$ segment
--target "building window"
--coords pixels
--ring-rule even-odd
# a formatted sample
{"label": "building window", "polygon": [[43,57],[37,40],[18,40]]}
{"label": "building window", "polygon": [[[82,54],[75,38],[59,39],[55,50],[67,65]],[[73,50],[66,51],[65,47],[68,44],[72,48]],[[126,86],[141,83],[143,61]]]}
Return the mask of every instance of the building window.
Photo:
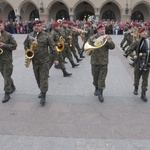
{"label": "building window", "polygon": [[131,18],[131,20],[138,22],[140,21],[144,22],[144,18],[143,14],[139,11],[134,11],[136,12],[132,13]]}
{"label": "building window", "polygon": [[61,19],[69,20],[70,19],[69,15],[67,11],[63,9],[62,9],[58,11],[56,15],[56,20]]}
{"label": "building window", "polygon": [[115,14],[110,10],[105,11],[102,15],[102,20],[116,20]]}
{"label": "building window", "polygon": [[8,19],[10,22],[14,22],[16,17],[15,14],[14,10],[11,10],[8,15]]}
{"label": "building window", "polygon": [[36,17],[37,18],[39,19],[39,11],[37,10],[33,10],[30,14],[30,18],[29,19],[30,21],[34,21]]}

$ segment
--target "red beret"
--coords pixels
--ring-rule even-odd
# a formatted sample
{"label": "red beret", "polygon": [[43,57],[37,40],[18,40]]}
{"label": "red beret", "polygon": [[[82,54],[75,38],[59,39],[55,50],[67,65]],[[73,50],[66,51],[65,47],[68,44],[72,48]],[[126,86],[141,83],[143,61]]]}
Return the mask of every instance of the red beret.
{"label": "red beret", "polygon": [[147,30],[147,26],[144,26],[140,28],[139,32],[141,33],[146,30]]}
{"label": "red beret", "polygon": [[99,24],[96,29],[98,30],[99,29],[105,26],[103,24]]}
{"label": "red beret", "polygon": [[68,21],[68,25],[71,26],[74,24],[72,23],[74,22]]}
{"label": "red beret", "polygon": [[52,24],[53,27],[57,27],[61,24],[59,22],[55,22],[53,23]]}
{"label": "red beret", "polygon": [[62,20],[62,24],[68,24],[68,21],[66,20]]}
{"label": "red beret", "polygon": [[75,27],[79,26],[75,23],[72,25]]}
{"label": "red beret", "polygon": [[90,26],[92,24],[89,22],[84,23]]}
{"label": "red beret", "polygon": [[0,17],[0,24],[4,22],[3,21]]}
{"label": "red beret", "polygon": [[41,20],[37,20],[32,23],[33,26],[37,24],[42,24],[42,21]]}
{"label": "red beret", "polygon": [[139,25],[135,22],[134,21],[132,25],[135,27],[137,27]]}

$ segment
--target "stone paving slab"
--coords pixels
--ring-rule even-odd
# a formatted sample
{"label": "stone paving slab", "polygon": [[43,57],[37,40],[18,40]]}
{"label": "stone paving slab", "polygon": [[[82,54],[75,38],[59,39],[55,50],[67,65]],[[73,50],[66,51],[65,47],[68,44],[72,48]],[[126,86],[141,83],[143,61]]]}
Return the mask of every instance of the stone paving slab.
{"label": "stone paving slab", "polygon": [[[145,103],[140,98],[140,91],[138,96],[133,95],[133,69],[128,65],[129,59],[126,59],[122,56],[123,52],[119,47],[122,36],[112,36],[116,45],[115,51],[110,51],[109,69],[104,93],[105,103],[99,103],[98,99],[93,95],[94,89],[92,85],[92,80],[90,64],[90,57],[86,56],[86,58],[81,62],[79,67],[72,69],[70,63],[66,64],[67,71],[73,73],[72,77],[66,78],[62,77],[62,72],[52,67],[50,71],[49,85],[49,90],[47,93],[47,104],[42,108],[39,103],[39,99],[37,97],[39,93],[33,74],[32,65],[27,69],[24,65],[24,52],[22,43],[26,35],[14,35],[17,40],[18,46],[17,50],[13,53],[14,59],[14,69],[13,78],[17,89],[11,96],[11,100],[5,104],[0,104],[0,150],[45,150],[150,150],[150,126],[149,128],[150,123],[149,119],[150,115],[150,102]],[[0,99],[3,99],[3,79],[0,77]],[[148,98],[150,98],[150,92],[147,92]]]}

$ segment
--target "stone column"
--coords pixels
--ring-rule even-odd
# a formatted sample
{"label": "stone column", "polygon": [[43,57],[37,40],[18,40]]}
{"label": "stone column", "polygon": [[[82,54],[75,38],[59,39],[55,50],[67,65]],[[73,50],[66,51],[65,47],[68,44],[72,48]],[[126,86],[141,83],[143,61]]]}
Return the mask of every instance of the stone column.
{"label": "stone column", "polygon": [[130,22],[131,20],[131,13],[130,8],[127,13],[125,9],[126,8],[124,8],[121,15],[121,21],[124,22]]}
{"label": "stone column", "polygon": [[100,14],[99,13],[95,13],[95,18],[96,22],[99,22],[100,18]]}
{"label": "stone column", "polygon": [[19,23],[20,21],[20,11],[17,9],[15,9],[14,11],[15,13],[16,19]]}

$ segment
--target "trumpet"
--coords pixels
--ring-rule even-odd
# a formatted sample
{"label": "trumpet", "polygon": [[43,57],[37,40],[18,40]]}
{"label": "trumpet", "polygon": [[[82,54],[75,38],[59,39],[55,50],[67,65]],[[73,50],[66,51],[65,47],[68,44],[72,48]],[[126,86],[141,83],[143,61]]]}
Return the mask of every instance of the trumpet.
{"label": "trumpet", "polygon": [[72,32],[70,32],[69,37],[70,35],[69,44],[70,42],[70,47],[72,47]]}
{"label": "trumpet", "polygon": [[64,39],[61,35],[59,39],[59,40],[57,44],[59,45],[56,46],[56,50],[59,52],[63,51],[64,49]]}

